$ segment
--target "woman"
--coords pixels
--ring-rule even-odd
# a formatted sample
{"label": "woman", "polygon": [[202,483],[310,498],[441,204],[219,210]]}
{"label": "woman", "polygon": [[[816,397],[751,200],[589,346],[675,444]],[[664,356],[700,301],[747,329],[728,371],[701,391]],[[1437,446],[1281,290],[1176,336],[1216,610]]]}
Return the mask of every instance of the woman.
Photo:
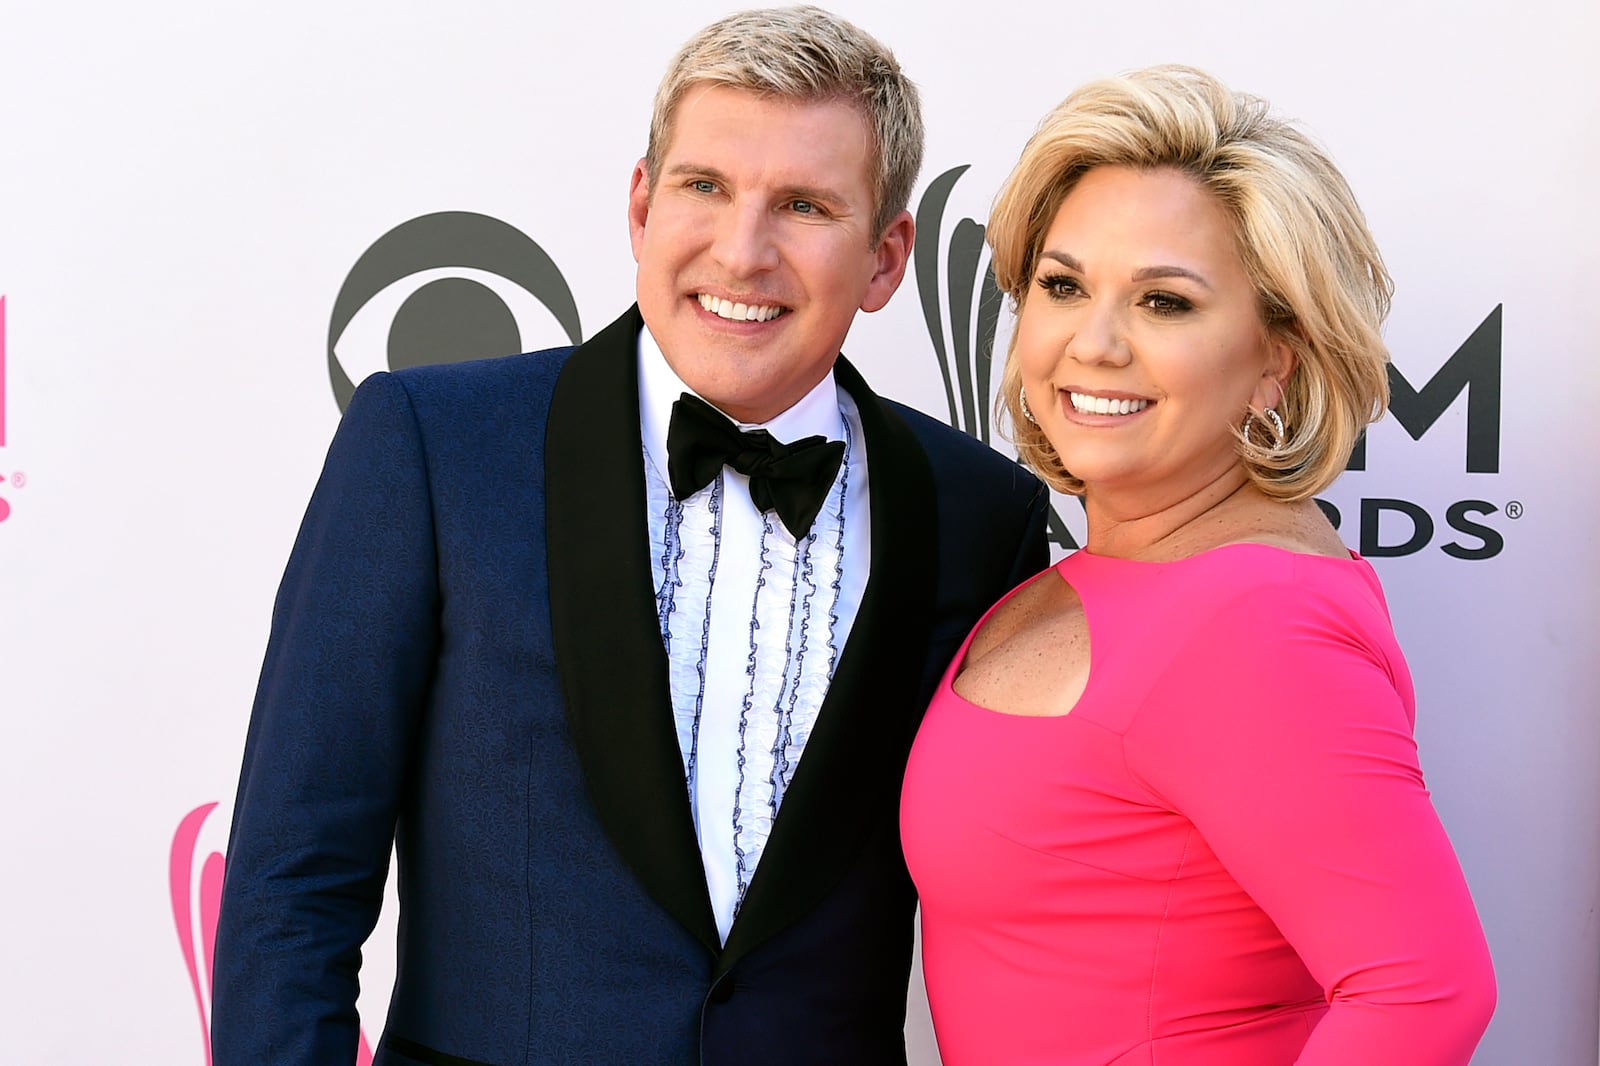
{"label": "woman", "polygon": [[1413,689],[1373,569],[1344,547],[1312,498],[1339,474],[1359,433],[1386,405],[1386,352],[1379,335],[1392,285],[1347,185],[1321,150],[1254,100],[1188,68],[1158,68],[1080,88],[1044,120],[998,198],[988,230],[996,277],[1019,313],[1001,392],[1022,457],[1057,488],[1085,498],[1087,544],[994,607],[953,664],[921,727],[907,773],[901,818],[906,854],[922,900],[925,976],[944,1065],[1435,1066],[1467,1063],[1494,1007],[1493,973],[1474,905],[1423,782],[1413,738]]}

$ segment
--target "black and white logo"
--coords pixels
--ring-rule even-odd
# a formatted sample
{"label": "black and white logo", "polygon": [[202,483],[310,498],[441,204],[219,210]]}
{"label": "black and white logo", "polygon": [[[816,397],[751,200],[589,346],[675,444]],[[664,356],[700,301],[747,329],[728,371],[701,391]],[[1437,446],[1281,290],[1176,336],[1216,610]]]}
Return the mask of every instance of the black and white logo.
{"label": "black and white logo", "polygon": [[346,408],[357,384],[373,371],[501,356],[582,340],[580,319],[569,285],[549,255],[525,233],[498,219],[471,212],[438,212],[414,218],[386,232],[355,262],[335,300],[328,333],[327,356],[331,387],[341,411]]}

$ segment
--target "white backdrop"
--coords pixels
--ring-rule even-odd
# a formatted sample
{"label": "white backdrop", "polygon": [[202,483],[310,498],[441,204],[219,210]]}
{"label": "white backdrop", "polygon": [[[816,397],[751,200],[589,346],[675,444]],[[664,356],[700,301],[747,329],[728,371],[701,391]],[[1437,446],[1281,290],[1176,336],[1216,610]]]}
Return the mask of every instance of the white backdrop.
{"label": "white backdrop", "polygon": [[[675,43],[728,6],[492,3],[36,3],[0,0],[0,834],[5,1061],[39,1064],[121,1061],[202,1066],[205,981],[191,982],[173,905],[190,910],[191,957],[203,960],[208,854],[221,850],[274,588],[338,415],[326,365],[333,303],[358,257],[394,226],[433,212],[481,212],[521,230],[560,267],[588,337],[632,299],[624,208],[629,169],[643,148],[651,92]],[[1374,555],[1417,680],[1423,765],[1484,917],[1500,980],[1500,1006],[1476,1064],[1559,1066],[1595,1062],[1600,994],[1600,655],[1599,564],[1585,543],[1596,526],[1600,219],[1591,202],[1600,167],[1600,89],[1589,71],[1600,37],[1600,7],[1580,2],[1287,4],[1280,2],[992,5],[841,0],[839,9],[888,41],[924,91],[930,142],[921,186],[964,164],[940,224],[921,235],[945,248],[958,218],[984,219],[989,199],[1039,116],[1082,79],[1160,61],[1199,64],[1300,118],[1339,159],[1364,205],[1400,288],[1388,333],[1400,374],[1422,394],[1413,421],[1455,370],[1471,380],[1417,439],[1393,418],[1371,432],[1366,465],[1328,492],[1349,543]],[[913,276],[893,304],[858,323],[847,349],[877,388],[944,417],[945,394]],[[404,297],[398,288],[364,308],[338,347],[352,377],[383,364],[384,319]],[[512,304],[524,349],[565,342],[554,315],[514,284],[471,272]],[[391,971],[383,926],[370,954],[363,1011],[375,1040]],[[918,986],[910,1025],[914,1064],[936,1063]],[[221,802],[189,822],[195,840],[168,874],[175,834],[190,811]]]}

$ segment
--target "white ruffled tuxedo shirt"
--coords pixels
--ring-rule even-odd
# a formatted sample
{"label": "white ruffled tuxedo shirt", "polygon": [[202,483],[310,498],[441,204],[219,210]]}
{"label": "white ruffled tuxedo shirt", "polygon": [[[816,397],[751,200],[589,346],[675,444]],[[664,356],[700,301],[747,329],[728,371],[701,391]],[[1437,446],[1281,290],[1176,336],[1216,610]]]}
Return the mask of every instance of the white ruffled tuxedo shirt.
{"label": "white ruffled tuxedo shirt", "polygon": [[673,709],[706,877],[720,936],[724,943],[759,861],[784,794],[795,772],[859,608],[870,569],[869,489],[865,444],[856,405],[830,374],[795,405],[768,422],[740,429],[765,429],[785,444],[814,434],[847,442],[845,459],[809,535],[796,541],[774,513],[761,514],[750,500],[747,477],[725,466],[720,478],[682,502],[673,500],[668,479],[667,436],[673,402],[690,390],[672,370],[646,328],[639,340],[639,382],[652,566],[663,641],[667,650]]}

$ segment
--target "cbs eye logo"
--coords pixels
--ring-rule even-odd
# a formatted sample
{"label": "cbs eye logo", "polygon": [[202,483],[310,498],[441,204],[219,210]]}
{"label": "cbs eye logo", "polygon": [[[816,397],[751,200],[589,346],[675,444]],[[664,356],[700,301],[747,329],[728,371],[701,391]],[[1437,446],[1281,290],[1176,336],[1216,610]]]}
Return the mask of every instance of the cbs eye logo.
{"label": "cbs eye logo", "polygon": [[438,212],[412,219],[383,234],[355,263],[336,298],[329,327],[327,354],[331,386],[341,412],[347,407],[356,385],[372,372],[506,355],[563,343],[581,343],[579,315],[568,284],[551,258],[527,235],[496,218],[469,212]]}

